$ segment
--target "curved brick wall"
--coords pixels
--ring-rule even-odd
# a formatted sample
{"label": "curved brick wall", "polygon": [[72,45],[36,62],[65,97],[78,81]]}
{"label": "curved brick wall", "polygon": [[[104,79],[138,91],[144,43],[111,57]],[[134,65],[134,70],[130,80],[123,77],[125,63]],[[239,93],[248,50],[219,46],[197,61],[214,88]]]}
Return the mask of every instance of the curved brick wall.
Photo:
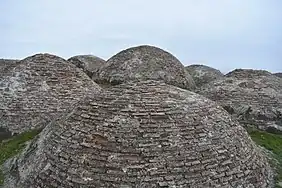
{"label": "curved brick wall", "polygon": [[118,53],[109,59],[104,66],[103,66],[98,70],[97,77],[92,78],[98,83],[110,82],[114,84],[121,83],[129,81],[154,80],[162,80],[171,85],[177,86],[186,89],[195,89],[195,84],[193,78],[186,72],[184,67],[178,59],[171,54],[157,47],[145,45],[129,48]]}
{"label": "curved brick wall", "polygon": [[7,59],[0,59],[0,72],[2,75],[2,71],[3,72],[10,67],[15,65],[19,60]]}
{"label": "curved brick wall", "polygon": [[225,108],[232,115],[246,125],[256,126],[261,129],[265,129],[271,125],[275,125],[282,126],[282,79],[266,71],[238,69],[227,74],[224,79],[214,81],[199,88],[197,92],[217,102]]}
{"label": "curved brick wall", "polygon": [[274,75],[279,77],[282,78],[282,73],[274,73]]}
{"label": "curved brick wall", "polygon": [[74,56],[68,59],[68,61],[75,65],[77,67],[81,69],[91,78],[93,77],[93,74],[97,74],[96,73],[100,68],[100,67],[106,63],[106,61],[98,57],[91,55],[76,55],[78,56]]}
{"label": "curved brick wall", "polygon": [[10,160],[6,165],[5,173],[11,172],[10,176],[6,176],[6,187],[20,187],[24,188],[41,187],[166,187],[272,187],[272,172],[266,159],[250,138],[244,129],[237,123],[232,121],[228,113],[215,103],[199,95],[161,82],[150,81],[122,84],[104,91],[101,95],[89,98],[61,120],[48,125],[37,140],[33,142],[17,160]]}
{"label": "curved brick wall", "polygon": [[195,82],[196,86],[200,87],[201,86],[210,82],[214,80],[222,78],[224,76],[219,70],[203,65],[193,64],[195,65],[190,65],[185,67],[185,70],[191,75]]}
{"label": "curved brick wall", "polygon": [[5,128],[14,133],[18,133],[37,127],[41,127],[55,118],[60,116],[74,106],[78,102],[85,97],[86,94],[90,93],[94,94],[100,89],[98,85],[93,82],[88,76],[71,64],[59,57],[47,54],[36,54],[38,55],[31,56],[10,66],[7,66],[0,76],[0,127]]}

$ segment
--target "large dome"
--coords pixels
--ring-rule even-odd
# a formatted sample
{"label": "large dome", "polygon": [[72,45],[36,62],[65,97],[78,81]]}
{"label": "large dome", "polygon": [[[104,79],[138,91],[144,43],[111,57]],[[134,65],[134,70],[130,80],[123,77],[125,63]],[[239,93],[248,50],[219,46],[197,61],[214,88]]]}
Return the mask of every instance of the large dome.
{"label": "large dome", "polygon": [[106,63],[106,61],[98,57],[91,55],[76,55],[78,56],[74,56],[68,59],[68,61],[72,63],[77,66],[77,67],[81,69],[91,78],[93,77],[93,73],[94,75],[100,67]]}
{"label": "large dome", "polygon": [[0,127],[5,128],[14,133],[19,133],[34,128],[42,127],[48,122],[68,111],[76,103],[85,97],[86,94],[90,93],[94,93],[99,90],[99,86],[92,81],[88,76],[71,64],[59,57],[48,54],[36,54],[38,55],[31,56],[11,66],[7,66],[0,76]]}
{"label": "large dome", "polygon": [[282,79],[266,71],[238,69],[229,73],[228,73],[224,79],[216,80],[200,88],[198,92],[203,95],[217,102],[225,108],[231,114],[248,126],[256,126],[261,129],[268,129],[268,127],[276,127],[282,126]]}
{"label": "large dome", "polygon": [[192,65],[186,66],[185,69],[192,77],[194,79],[196,86],[200,87],[201,86],[210,82],[214,80],[222,78],[224,75],[218,70],[205,65],[202,65],[194,64]]}
{"label": "large dome", "polygon": [[7,162],[4,169],[6,175],[5,186],[26,188],[35,187],[122,187],[126,188],[135,187],[272,187],[272,172],[266,159],[241,126],[237,123],[232,121],[228,113],[214,102],[192,92],[157,81],[144,81],[137,83],[128,83],[115,86],[94,97],[88,98],[69,114],[61,119],[48,125],[34,142],[17,158]]}
{"label": "large dome", "polygon": [[122,51],[110,58],[105,65],[99,71],[99,73],[96,78],[92,78],[98,83],[102,83],[107,82],[114,83],[122,83],[126,81],[143,80],[164,80],[166,83],[187,89],[192,89],[196,86],[191,76],[187,74],[184,67],[178,59],[171,54],[159,48],[153,46],[143,45],[141,46],[133,47]]}

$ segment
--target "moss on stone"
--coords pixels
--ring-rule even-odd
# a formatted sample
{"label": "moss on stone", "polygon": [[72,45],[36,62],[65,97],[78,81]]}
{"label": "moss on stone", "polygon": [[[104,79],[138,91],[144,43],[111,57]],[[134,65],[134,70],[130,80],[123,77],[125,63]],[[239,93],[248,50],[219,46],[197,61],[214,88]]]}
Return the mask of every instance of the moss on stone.
{"label": "moss on stone", "polygon": [[[5,140],[3,140],[0,144],[0,165],[1,165],[8,159],[16,155],[25,147],[25,143],[30,140],[32,139],[42,131],[38,129],[35,130],[33,130],[20,134],[16,135],[9,139]],[[4,176],[2,170],[0,170],[0,185],[2,185],[4,181]]]}
{"label": "moss on stone", "polygon": [[[254,129],[249,129],[248,131],[252,139],[259,145],[263,147],[272,152],[274,159],[271,164],[275,164],[276,174],[277,172],[276,180],[278,184],[279,181],[281,185],[282,179],[282,135],[274,134],[261,131]],[[277,185],[277,187],[282,187],[278,185]]]}

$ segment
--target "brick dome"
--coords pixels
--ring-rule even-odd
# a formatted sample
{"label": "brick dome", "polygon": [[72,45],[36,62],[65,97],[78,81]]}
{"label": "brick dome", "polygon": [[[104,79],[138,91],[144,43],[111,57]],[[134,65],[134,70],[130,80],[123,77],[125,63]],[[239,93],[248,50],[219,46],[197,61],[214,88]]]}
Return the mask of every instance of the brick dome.
{"label": "brick dome", "polygon": [[91,55],[76,55],[78,56],[74,56],[68,59],[68,61],[72,63],[76,66],[81,69],[91,78],[93,77],[93,73],[94,74],[98,71],[100,67],[106,63],[106,61],[98,57]]}
{"label": "brick dome", "polygon": [[194,81],[190,75],[186,72],[184,67],[178,59],[171,54],[157,47],[146,45],[142,45],[135,47],[129,48],[118,53],[109,59],[105,65],[99,70],[96,78],[92,78],[98,83],[102,83],[109,82],[113,84],[123,83],[128,81],[155,80],[162,80],[171,85],[177,86],[186,89],[194,89],[195,85]]}
{"label": "brick dome", "polygon": [[5,128],[14,133],[18,133],[35,128],[41,127],[69,110],[75,104],[85,97],[86,93],[95,93],[101,88],[91,80],[88,76],[71,64],[59,57],[48,54],[36,54],[18,62],[10,65],[12,66],[6,66],[5,71],[1,72],[0,79],[0,127]]}
{"label": "brick dome", "polygon": [[38,187],[138,187],[272,187],[272,172],[265,157],[252,141],[245,130],[236,121],[232,121],[228,113],[214,102],[195,93],[172,86],[159,81],[143,81],[136,83],[125,83],[110,88],[102,93],[86,99],[69,114],[59,120],[48,125],[34,142],[30,144],[20,156],[7,162],[4,171],[6,175],[5,187],[19,187],[23,188]]}
{"label": "brick dome", "polygon": [[242,123],[248,126],[255,126],[263,130],[268,129],[269,126],[272,127],[282,126],[282,79],[266,71],[261,70],[241,69],[237,69],[225,75],[225,79],[216,80],[200,88],[197,92],[217,102],[225,108],[231,114]]}
{"label": "brick dome", "polygon": [[194,80],[197,87],[198,85],[198,87],[208,83],[214,80],[222,78],[224,75],[218,70],[205,65],[202,65],[194,64],[192,65],[186,66],[185,69],[192,77]]}

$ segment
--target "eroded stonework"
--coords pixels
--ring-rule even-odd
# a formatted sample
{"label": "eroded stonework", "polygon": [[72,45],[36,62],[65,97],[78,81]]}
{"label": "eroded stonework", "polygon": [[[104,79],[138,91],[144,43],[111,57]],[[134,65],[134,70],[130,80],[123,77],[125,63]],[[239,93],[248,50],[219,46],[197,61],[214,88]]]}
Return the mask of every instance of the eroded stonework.
{"label": "eroded stonework", "polygon": [[195,85],[194,81],[190,75],[186,72],[184,67],[178,59],[171,54],[159,48],[153,46],[143,45],[141,46],[133,47],[122,51],[110,58],[104,66],[97,72],[97,77],[92,79],[98,83],[103,83],[108,82],[113,84],[117,84],[129,81],[152,80],[164,80],[166,83],[186,89],[194,89]]}
{"label": "eroded stonework", "polygon": [[88,98],[68,115],[59,120],[48,125],[35,141],[31,143],[19,157],[9,160],[5,165],[5,188],[62,187],[74,188],[81,187],[115,187],[119,188],[144,187],[262,187],[272,187],[273,174],[265,157],[249,137],[245,130],[236,121],[232,121],[228,113],[215,103],[195,93],[156,81],[146,81],[142,82],[122,84],[105,90],[101,95]]}
{"label": "eroded stonework", "polygon": [[78,56],[74,56],[68,59],[68,61],[72,63],[77,66],[77,67],[81,69],[91,78],[95,75],[92,74],[95,74],[101,66],[105,64],[106,62],[106,61],[98,57],[91,55],[76,55]]}
{"label": "eroded stonework", "polygon": [[7,59],[0,59],[0,73],[4,72],[6,69],[9,69],[9,67],[14,66],[18,61],[19,63],[19,60]]}
{"label": "eroded stonework", "polygon": [[282,73],[274,73],[274,75],[279,77],[282,78]]}
{"label": "eroded stonework", "polygon": [[185,70],[191,75],[195,82],[196,86],[200,87],[201,86],[210,82],[214,80],[222,78],[224,76],[219,70],[203,65],[193,64],[195,65],[190,65],[185,67]]}
{"label": "eroded stonework", "polygon": [[255,126],[264,130],[274,128],[279,131],[282,127],[282,79],[266,71],[237,69],[226,75],[225,79],[216,80],[200,88],[197,92],[217,102],[221,105],[232,115],[242,123],[248,126]]}
{"label": "eroded stonework", "polygon": [[265,70],[261,70],[247,69],[236,69],[226,74],[226,77],[229,77],[241,79],[249,79],[256,78],[267,77],[272,75],[271,73]]}
{"label": "eroded stonework", "polygon": [[47,54],[37,54],[5,68],[5,71],[1,72],[0,79],[0,127],[7,129],[13,133],[18,133],[35,128],[41,127],[69,110],[89,93],[94,94],[101,88],[96,84],[85,74],[73,65],[59,57]]}

